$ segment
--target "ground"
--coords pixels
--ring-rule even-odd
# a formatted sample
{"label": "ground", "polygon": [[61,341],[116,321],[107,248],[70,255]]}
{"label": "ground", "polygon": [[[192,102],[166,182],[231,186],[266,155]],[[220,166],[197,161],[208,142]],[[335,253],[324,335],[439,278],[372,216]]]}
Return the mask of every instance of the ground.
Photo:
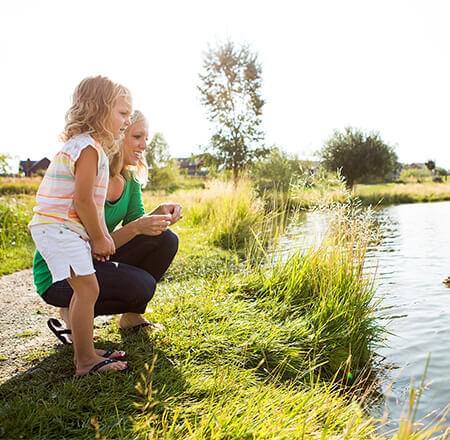
{"label": "ground", "polygon": [[58,317],[57,309],[46,304],[35,291],[31,270],[27,269],[0,278],[0,385],[16,374],[32,370],[33,364],[30,353],[49,350],[60,343],[48,328],[46,323],[49,317]]}

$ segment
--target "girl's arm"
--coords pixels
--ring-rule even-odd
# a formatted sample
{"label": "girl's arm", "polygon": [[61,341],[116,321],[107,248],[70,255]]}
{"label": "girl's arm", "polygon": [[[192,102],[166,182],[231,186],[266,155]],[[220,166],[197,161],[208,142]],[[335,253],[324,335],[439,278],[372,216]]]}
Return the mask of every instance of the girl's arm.
{"label": "girl's arm", "polygon": [[94,197],[95,179],[96,179],[98,158],[97,152],[93,147],[89,146],[82,150],[75,166],[75,179],[74,204],[75,210],[87,232],[92,243],[92,249],[94,253],[101,255],[109,255],[115,251],[105,243],[109,241],[106,236],[96,208]]}

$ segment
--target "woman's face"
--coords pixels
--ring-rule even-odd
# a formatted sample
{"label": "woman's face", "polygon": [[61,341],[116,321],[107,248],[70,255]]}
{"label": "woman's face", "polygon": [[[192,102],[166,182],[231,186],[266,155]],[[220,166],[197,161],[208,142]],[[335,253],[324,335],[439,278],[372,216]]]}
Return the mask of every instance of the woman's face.
{"label": "woman's face", "polygon": [[130,165],[132,166],[137,165],[139,161],[142,157],[145,151],[147,146],[148,136],[148,127],[146,121],[138,121],[128,127],[125,133],[124,141],[123,146],[123,165],[126,166]]}

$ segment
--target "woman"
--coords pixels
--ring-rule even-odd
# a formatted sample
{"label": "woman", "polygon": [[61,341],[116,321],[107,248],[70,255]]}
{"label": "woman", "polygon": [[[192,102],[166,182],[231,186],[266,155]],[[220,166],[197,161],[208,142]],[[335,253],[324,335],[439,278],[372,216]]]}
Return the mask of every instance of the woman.
{"label": "woman", "polygon": [[[95,308],[95,315],[122,314],[119,320],[119,326],[123,329],[136,329],[148,326],[155,330],[162,329],[158,324],[152,324],[142,316],[155,291],[156,285],[170,265],[178,249],[178,237],[167,228],[181,218],[181,205],[173,203],[163,203],[147,215],[144,210],[141,185],[147,183],[148,171],[144,155],[148,134],[148,124],[141,112],[135,111],[131,117],[131,122],[126,130],[121,155],[117,156],[110,167],[110,178],[105,209],[105,223],[115,243],[116,253],[107,261],[94,261],[100,292]],[[57,319],[50,319],[48,323],[50,328],[63,343],[70,343],[70,323],[68,317],[68,308],[73,292],[67,281],[52,283],[51,275],[42,257],[36,252],[33,264],[33,273],[35,285],[38,292],[47,303],[61,308],[60,313],[66,325],[66,330]],[[123,225],[116,229],[119,224]]]}

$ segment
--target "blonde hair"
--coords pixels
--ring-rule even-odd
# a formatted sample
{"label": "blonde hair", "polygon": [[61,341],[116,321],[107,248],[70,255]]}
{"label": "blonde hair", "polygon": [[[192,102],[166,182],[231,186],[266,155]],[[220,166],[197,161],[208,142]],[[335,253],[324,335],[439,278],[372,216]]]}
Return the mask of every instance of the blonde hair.
{"label": "blonde hair", "polygon": [[101,144],[110,159],[120,150],[119,145],[111,130],[110,123],[112,110],[116,102],[119,97],[125,97],[131,101],[131,94],[127,88],[110,80],[109,78],[101,76],[84,78],[76,88],[73,95],[72,104],[65,116],[66,125],[61,136],[62,140],[66,142],[72,137],[82,133],[89,133]]}
{"label": "blonde hair", "polygon": [[[142,155],[139,160],[136,166],[129,166],[131,165],[124,166],[122,165],[121,173],[126,176],[131,176],[135,177],[142,186],[146,185],[148,181],[148,165],[146,160],[145,155]],[[130,125],[126,128],[126,133],[135,123],[142,122],[148,123],[146,118],[139,110],[135,110],[130,118]],[[115,156],[112,160],[110,164],[110,170],[116,169],[118,163],[123,164],[123,144],[124,140],[122,138],[122,148],[120,148],[120,153]]]}

